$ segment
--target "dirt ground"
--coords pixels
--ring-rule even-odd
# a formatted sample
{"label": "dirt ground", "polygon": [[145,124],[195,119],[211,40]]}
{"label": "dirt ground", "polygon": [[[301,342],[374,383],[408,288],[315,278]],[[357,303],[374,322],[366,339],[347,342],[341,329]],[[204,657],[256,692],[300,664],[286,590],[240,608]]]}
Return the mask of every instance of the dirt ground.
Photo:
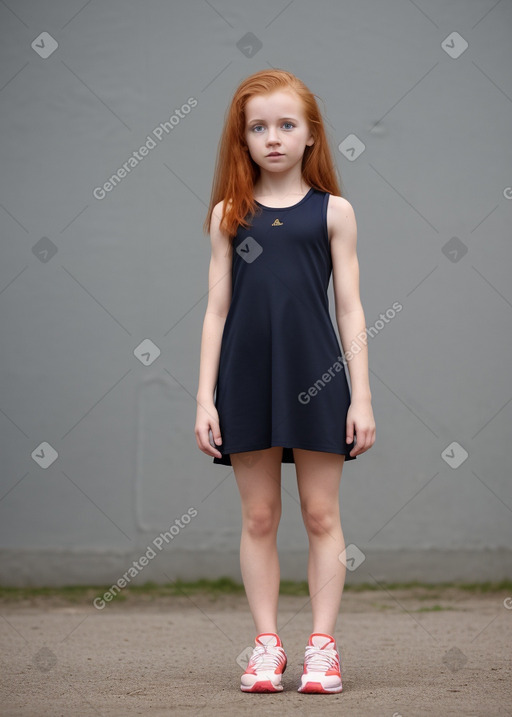
{"label": "dirt ground", "polygon": [[0,601],[1,714],[5,717],[52,715],[114,716],[139,715],[248,715],[263,711],[267,715],[362,715],[366,717],[410,717],[414,715],[485,717],[512,715],[511,662],[512,626],[512,597],[504,593],[477,595],[453,588],[438,591],[418,589],[344,592],[336,633],[342,663],[343,693],[335,695],[303,695],[297,692],[306,642],[312,627],[309,597],[280,596],[278,629],[289,660],[283,679],[284,691],[277,694],[248,694],[240,692],[240,678],[255,640],[254,628],[245,595],[159,597],[152,599],[140,596],[123,603],[110,602],[100,611],[88,599],[75,605],[58,598],[34,598],[19,602]]}

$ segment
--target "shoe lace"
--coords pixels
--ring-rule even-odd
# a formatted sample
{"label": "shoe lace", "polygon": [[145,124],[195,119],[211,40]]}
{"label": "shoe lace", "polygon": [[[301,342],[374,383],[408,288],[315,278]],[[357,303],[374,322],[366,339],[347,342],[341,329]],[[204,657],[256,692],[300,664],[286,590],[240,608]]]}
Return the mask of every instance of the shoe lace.
{"label": "shoe lace", "polygon": [[336,651],[333,649],[327,649],[314,646],[306,646],[305,662],[309,670],[314,671],[323,671],[325,672],[331,668],[338,667],[338,657]]}
{"label": "shoe lace", "polygon": [[266,645],[258,645],[254,647],[250,661],[251,665],[261,670],[271,670],[276,668],[282,660],[282,654],[278,647]]}

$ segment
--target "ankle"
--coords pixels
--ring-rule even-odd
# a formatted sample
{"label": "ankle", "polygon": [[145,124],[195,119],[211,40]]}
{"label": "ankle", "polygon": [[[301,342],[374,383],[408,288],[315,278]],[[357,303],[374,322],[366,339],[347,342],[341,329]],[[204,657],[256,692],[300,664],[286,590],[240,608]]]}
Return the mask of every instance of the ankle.
{"label": "ankle", "polygon": [[256,632],[256,636],[258,636],[264,634],[273,634],[278,636],[279,637],[280,637],[278,631],[277,633],[277,629],[264,629],[262,630],[257,630]]}
{"label": "ankle", "polygon": [[313,629],[310,634],[310,636],[314,634],[319,634],[326,635],[330,637],[335,641],[336,641],[336,639],[333,631],[323,629],[319,628],[321,629]]}

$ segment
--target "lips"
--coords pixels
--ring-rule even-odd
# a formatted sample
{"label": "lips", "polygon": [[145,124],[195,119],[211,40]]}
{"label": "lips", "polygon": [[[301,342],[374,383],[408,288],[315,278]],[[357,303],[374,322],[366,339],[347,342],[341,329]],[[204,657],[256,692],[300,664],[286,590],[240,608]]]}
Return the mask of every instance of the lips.
{"label": "lips", "polygon": [[277,152],[274,152],[267,155],[268,157],[277,156],[282,156],[282,154]]}

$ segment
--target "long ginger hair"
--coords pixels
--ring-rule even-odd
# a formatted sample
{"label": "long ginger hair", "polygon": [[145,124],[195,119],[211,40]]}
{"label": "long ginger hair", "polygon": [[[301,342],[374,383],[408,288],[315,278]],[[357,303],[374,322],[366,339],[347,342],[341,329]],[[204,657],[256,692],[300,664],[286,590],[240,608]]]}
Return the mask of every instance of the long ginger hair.
{"label": "long ginger hair", "polygon": [[303,82],[291,73],[280,69],[260,71],[246,78],[236,90],[226,114],[222,134],[219,142],[211,197],[206,220],[203,226],[204,234],[209,232],[213,208],[219,202],[225,199],[220,227],[232,239],[236,234],[239,225],[247,227],[246,215],[255,213],[258,207],[255,203],[253,193],[255,183],[260,174],[260,167],[252,160],[245,138],[245,108],[248,101],[256,95],[264,95],[279,90],[292,91],[300,101],[309,128],[314,138],[314,145],[305,147],[302,163],[302,177],[310,187],[342,197],[332,153],[326,134],[322,117],[313,94]]}

